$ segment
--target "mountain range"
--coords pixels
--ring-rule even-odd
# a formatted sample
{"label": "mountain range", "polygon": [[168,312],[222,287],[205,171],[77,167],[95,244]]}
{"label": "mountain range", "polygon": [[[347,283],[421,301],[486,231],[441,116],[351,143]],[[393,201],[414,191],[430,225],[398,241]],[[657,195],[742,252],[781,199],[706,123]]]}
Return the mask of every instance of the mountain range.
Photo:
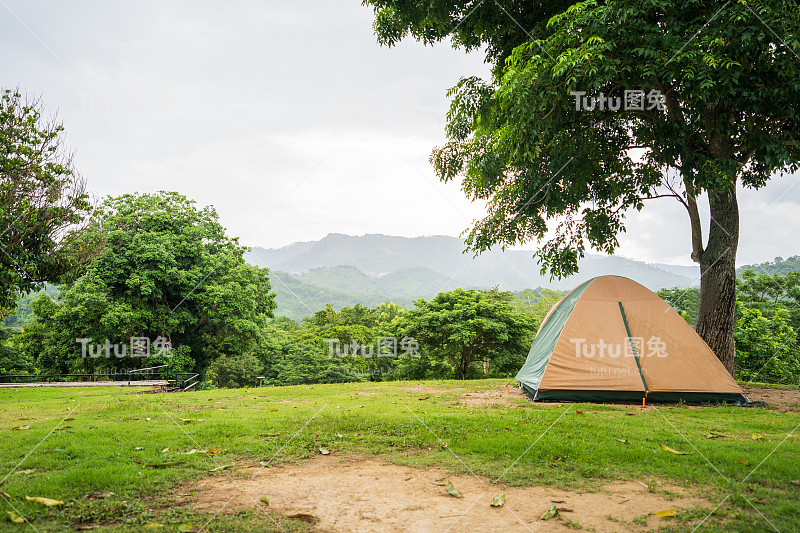
{"label": "mountain range", "polygon": [[338,308],[359,303],[372,307],[387,300],[409,308],[417,298],[430,298],[439,292],[456,288],[489,288],[497,286],[502,290],[514,291],[544,287],[556,290],[567,290],[594,276],[613,274],[631,278],[653,290],[669,287],[690,287],[699,283],[699,269],[695,267],[646,263],[616,256],[587,255],[579,264],[579,274],[560,280],[541,275],[539,265],[532,257],[533,251],[511,250],[492,250],[475,257],[472,253],[464,253],[465,246],[462,240],[450,236],[402,237],[373,234],[354,236],[333,233],[317,241],[297,242],[278,249],[253,248],[245,257],[249,263],[270,268],[273,289],[277,295],[277,315],[299,319],[321,309],[328,303]]}

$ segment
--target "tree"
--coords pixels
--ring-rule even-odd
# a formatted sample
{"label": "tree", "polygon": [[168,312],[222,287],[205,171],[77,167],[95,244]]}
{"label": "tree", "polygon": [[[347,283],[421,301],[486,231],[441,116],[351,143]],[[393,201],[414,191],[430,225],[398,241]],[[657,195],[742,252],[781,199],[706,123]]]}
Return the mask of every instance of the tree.
{"label": "tree", "polygon": [[770,319],[765,318],[758,309],[749,309],[739,304],[737,309],[739,318],[736,323],[737,363],[744,379],[767,381],[795,384],[800,380],[800,355],[797,351],[797,332],[788,324],[789,314],[785,308],[777,309]]}
{"label": "tree", "polygon": [[697,321],[697,317],[699,297],[699,290],[693,287],[685,288],[673,287],[675,288],[665,288],[658,291],[657,295],[664,300],[687,321],[690,325],[694,326]]}
{"label": "tree", "polygon": [[0,375],[7,374],[23,374],[33,373],[35,369],[32,359],[25,354],[20,348],[19,343],[20,334],[15,328],[6,328],[0,324]]}
{"label": "tree", "polygon": [[[507,364],[509,356],[513,359],[512,366],[519,368],[524,360],[532,341],[533,324],[525,315],[514,310],[510,302],[513,295],[498,290],[484,291],[458,289],[440,293],[429,302],[422,299],[415,302],[416,307],[401,316],[403,333],[419,342],[421,352],[432,359],[449,362],[460,379],[466,379],[474,362],[490,363],[494,360],[502,360]],[[489,369],[484,365],[484,374]]]}
{"label": "tree", "polygon": [[263,371],[263,366],[256,356],[251,353],[233,355],[222,355],[212,362],[208,370],[208,377],[216,387],[233,388],[255,386],[259,384],[258,378]]}
{"label": "tree", "polygon": [[741,314],[741,309],[747,309],[758,310],[761,316],[768,320],[772,320],[778,311],[785,311],[788,315],[787,325],[796,331],[800,331],[800,308],[798,304],[800,300],[800,272],[789,272],[784,276],[777,274],[757,274],[752,270],[744,270],[737,282],[737,321]]}
{"label": "tree", "polygon": [[86,263],[96,250],[98,243],[81,242],[80,237],[91,212],[91,207],[85,188],[85,182],[72,166],[72,158],[63,145],[63,126],[54,119],[45,120],[39,99],[27,100],[17,91],[1,90],[0,95],[0,319],[13,313],[17,296],[39,289],[48,281],[59,281],[79,265]]}
{"label": "tree", "polygon": [[567,293],[544,288],[539,288],[535,290],[526,289],[516,294],[512,300],[512,304],[516,310],[529,316],[532,320],[533,326],[538,330],[542,322],[552,307],[560,301]]}
{"label": "tree", "polygon": [[[691,258],[701,266],[701,283],[697,330],[730,372],[734,372],[735,260],[739,237],[738,185],[761,188],[775,172],[796,171],[800,166],[800,40],[800,4],[763,0],[754,8],[742,0],[721,5],[697,0],[681,1],[622,0],[543,3],[523,1],[495,2],[441,2],[364,0],[375,8],[375,28],[379,41],[390,46],[409,34],[429,44],[451,36],[454,45],[470,49],[485,46],[494,71],[491,81],[464,77],[449,93],[452,98],[446,130],[449,141],[430,156],[438,176],[445,181],[461,178],[464,191],[473,199],[487,200],[489,214],[470,229],[466,245],[478,253],[495,245],[510,245],[534,239],[544,243],[535,255],[553,276],[574,274],[587,247],[613,254],[628,211],[642,209],[647,201],[667,196],[682,203],[690,222]],[[698,206],[704,192],[712,220],[704,230]]]}
{"label": "tree", "polygon": [[[194,202],[177,193],[161,191],[157,194],[128,194],[106,200],[100,208],[92,231],[100,233],[107,244],[103,251],[73,284],[62,286],[58,302],[43,296],[32,305],[39,320],[27,327],[25,334],[43,369],[93,371],[96,366],[137,367],[168,364],[174,369],[202,371],[218,356],[244,354],[255,349],[275,305],[267,270],[246,264],[242,256],[246,249],[226,235],[213,208],[196,209]],[[150,340],[150,359],[132,358],[132,346],[124,346],[136,338]],[[119,357],[95,347],[107,340],[118,345]],[[159,338],[161,349],[171,343],[172,351],[156,358]]]}

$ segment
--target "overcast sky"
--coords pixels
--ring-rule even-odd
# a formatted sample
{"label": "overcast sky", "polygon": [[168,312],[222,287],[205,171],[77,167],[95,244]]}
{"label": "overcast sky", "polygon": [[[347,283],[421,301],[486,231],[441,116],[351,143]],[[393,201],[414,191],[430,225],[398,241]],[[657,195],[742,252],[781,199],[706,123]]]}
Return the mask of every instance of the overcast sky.
{"label": "overcast sky", "polygon": [[[468,203],[456,183],[440,184],[427,161],[432,148],[443,142],[448,89],[463,75],[489,75],[481,54],[464,54],[445,45],[427,48],[411,40],[395,48],[379,47],[372,32],[372,13],[357,0],[263,1],[82,1],[0,0],[0,86],[43,96],[43,103],[64,121],[69,145],[76,151],[76,164],[98,197],[129,192],[178,191],[203,205],[214,204],[225,227],[247,245],[277,247],[298,241],[319,239],[332,232],[351,234],[379,233],[407,236],[460,234],[473,219],[483,216],[483,205]],[[796,233],[800,223],[800,175],[775,178],[764,190],[740,192],[742,237],[737,262],[752,263],[800,253]],[[653,262],[691,264],[688,218],[676,201],[659,200],[629,218],[628,233],[621,236],[620,255]]]}

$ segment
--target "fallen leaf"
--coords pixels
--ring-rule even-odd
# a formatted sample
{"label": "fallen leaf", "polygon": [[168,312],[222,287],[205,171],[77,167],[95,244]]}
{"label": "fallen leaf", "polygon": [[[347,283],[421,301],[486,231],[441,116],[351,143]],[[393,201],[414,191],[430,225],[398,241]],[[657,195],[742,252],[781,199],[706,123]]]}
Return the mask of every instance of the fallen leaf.
{"label": "fallen leaf", "polygon": [[328,449],[324,448],[320,447],[322,448],[319,448],[319,453],[322,455],[330,455],[330,451]]}
{"label": "fallen leaf", "polygon": [[0,491],[0,496],[2,496],[6,498],[11,498],[10,494],[9,494],[5,492]]}
{"label": "fallen leaf", "polygon": [[629,440],[625,439],[616,439],[620,442],[626,444],[630,444],[631,442]]}
{"label": "fallen leaf", "polygon": [[448,482],[447,487],[446,485],[446,490],[449,495],[454,497],[456,498],[460,498],[461,496],[460,492],[456,489],[455,488],[452,482]]}
{"label": "fallen leaf", "polygon": [[554,503],[549,510],[542,515],[540,519],[543,520],[548,520],[558,515],[558,511],[556,506]]}
{"label": "fallen leaf", "polygon": [[721,434],[723,433],[713,432],[713,431],[703,436],[707,439],[712,439],[725,437],[727,435]]}
{"label": "fallen leaf", "polygon": [[34,473],[35,470],[33,469],[27,469],[23,470],[18,470],[13,473],[16,475],[26,475]]}
{"label": "fallen leaf", "polygon": [[270,505],[270,502],[268,497],[265,496],[260,498],[260,501],[264,503],[268,506]]}
{"label": "fallen leaf", "polygon": [[227,465],[219,466],[210,470],[210,472],[225,470],[234,466],[233,464],[231,464]]}
{"label": "fallen leaf", "polygon": [[438,486],[445,486],[446,484],[442,482],[438,482],[432,481],[431,484]]}
{"label": "fallen leaf", "polygon": [[178,531],[182,533],[193,533],[201,531],[202,527],[203,526],[188,524],[183,524],[178,527]]}
{"label": "fallen leaf", "polygon": [[162,524],[158,523],[150,523],[146,525],[145,524],[144,529],[148,530],[159,529],[164,527]]}
{"label": "fallen leaf", "polygon": [[134,448],[135,451],[139,451],[144,449],[144,447],[138,446]]}
{"label": "fallen leaf", "polygon": [[215,448],[213,449],[207,449],[205,453],[212,455],[216,454],[223,450],[220,448]]}
{"label": "fallen leaf", "polygon": [[25,496],[26,500],[42,504],[49,507],[62,505],[65,502],[61,501],[42,497],[35,497]]}
{"label": "fallen leaf", "polygon": [[170,448],[168,447],[166,448],[165,448],[160,452],[163,453],[164,453],[168,452]]}
{"label": "fallen leaf", "polygon": [[800,486],[800,480],[791,480],[790,483],[794,485]]}
{"label": "fallen leaf", "polygon": [[196,449],[195,449],[191,449],[185,452],[181,452],[182,454],[189,455],[193,454],[198,453],[201,451]]}
{"label": "fallen leaf", "polygon": [[27,425],[25,426],[21,426],[12,428],[12,430],[26,430],[31,429],[31,426]]}
{"label": "fallen leaf", "polygon": [[313,522],[316,520],[314,516],[310,514],[304,513],[297,513],[292,515],[288,515],[289,518],[292,518],[301,520],[309,522]]}
{"label": "fallen leaf", "polygon": [[180,420],[185,423],[189,423],[192,422],[192,419],[184,418],[180,418],[179,416],[179,420]]}
{"label": "fallen leaf", "polygon": [[745,461],[741,459],[738,462],[743,465],[746,466],[753,464],[748,461]]}
{"label": "fallen leaf", "polygon": [[661,448],[671,453],[678,455],[688,455],[692,453],[690,452],[679,451],[666,446],[667,445],[660,444]]}
{"label": "fallen leaf", "polygon": [[77,525],[73,525],[71,529],[78,531],[83,531],[96,529],[96,528],[100,526],[93,524],[81,524]]}
{"label": "fallen leaf", "polygon": [[576,410],[575,413],[576,414],[581,414],[584,412],[580,410]]}
{"label": "fallen leaf", "polygon": [[654,515],[658,517],[669,517],[676,516],[678,512],[674,509],[670,508],[670,509],[663,510],[655,512]]}
{"label": "fallen leaf", "polygon": [[493,507],[501,507],[504,505],[505,501],[505,493],[501,493],[500,495],[496,496],[493,500],[490,505]]}
{"label": "fallen leaf", "polygon": [[9,511],[6,511],[8,517],[11,522],[19,524],[24,524],[26,520],[16,512],[8,510]]}
{"label": "fallen leaf", "polygon": [[763,435],[759,434],[752,434],[751,437],[752,440],[766,440],[766,439]]}
{"label": "fallen leaf", "polygon": [[271,467],[273,466],[270,462],[264,461],[260,461],[259,464],[264,467]]}

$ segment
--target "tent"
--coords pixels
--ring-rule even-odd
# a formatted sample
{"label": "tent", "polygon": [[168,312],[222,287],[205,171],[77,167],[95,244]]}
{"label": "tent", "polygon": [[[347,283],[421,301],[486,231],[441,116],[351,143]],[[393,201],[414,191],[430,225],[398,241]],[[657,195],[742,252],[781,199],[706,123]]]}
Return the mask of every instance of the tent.
{"label": "tent", "polygon": [[643,398],[655,401],[746,401],[741,389],[708,346],[687,322],[662,299],[639,283],[620,276],[600,276],[584,282],[553,306],[541,324],[525,363],[515,378],[536,400],[599,401],[637,401]]}

